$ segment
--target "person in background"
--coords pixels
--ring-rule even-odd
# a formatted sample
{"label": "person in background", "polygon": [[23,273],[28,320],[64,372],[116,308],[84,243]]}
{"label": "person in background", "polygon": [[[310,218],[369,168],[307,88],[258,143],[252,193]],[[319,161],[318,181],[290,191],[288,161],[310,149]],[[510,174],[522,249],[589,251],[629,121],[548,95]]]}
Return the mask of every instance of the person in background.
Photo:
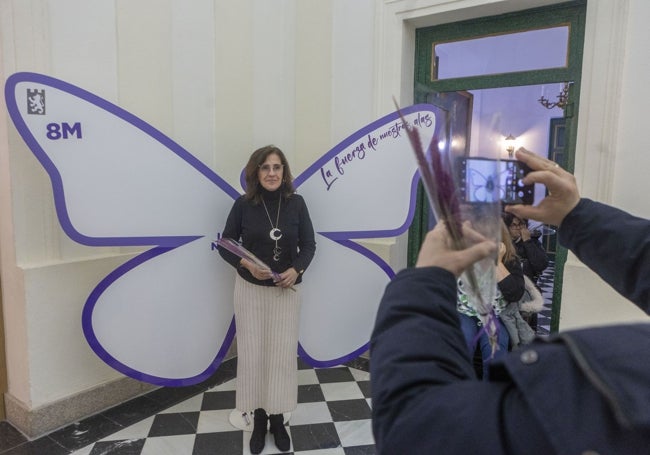
{"label": "person in background", "polygon": [[517,255],[521,259],[524,274],[527,276],[536,284],[540,275],[548,266],[549,261],[546,253],[539,240],[540,235],[533,235],[528,228],[528,220],[524,218],[520,218],[511,213],[507,212],[503,214],[503,219],[508,229],[509,234],[515,246]]}
{"label": "person in background", "polygon": [[[521,262],[524,274],[537,286],[540,275],[548,266],[549,262],[548,257],[544,249],[539,240],[540,236],[539,231],[535,231],[535,236],[528,228],[528,220],[524,218],[520,218],[506,211],[503,215],[503,219],[508,229],[508,232],[514,244],[517,255]],[[538,316],[536,312],[522,312],[523,319],[529,324],[533,331],[537,330],[538,320]]]}
{"label": "person in background", "polygon": [[515,250],[505,225],[501,221],[501,241],[498,249],[496,269],[497,290],[493,304],[494,309],[497,316],[497,350],[493,352],[487,332],[482,329],[483,325],[474,306],[470,304],[470,297],[462,291],[463,286],[459,279],[458,306],[461,328],[471,355],[473,355],[475,350],[478,336],[478,347],[481,353],[482,369],[482,378],[486,380],[489,376],[489,364],[496,359],[500,358],[507,354],[510,340],[509,332],[499,317],[500,312],[511,302],[517,302],[522,296],[524,292],[524,284],[522,268],[516,255]]}
{"label": "person in background", "polygon": [[[456,279],[471,264],[494,253],[497,246],[466,227],[464,234],[472,243],[466,250],[453,250],[444,223],[439,223],[425,238],[415,267],[400,271],[388,285],[380,305],[371,339],[372,422],[377,454],[528,454],[649,454],[650,443],[650,323],[644,322],[566,331],[541,339],[492,363],[489,382],[477,381],[461,330],[456,307]],[[619,293],[650,315],[650,221],[588,199],[581,199],[573,176],[552,162],[520,149],[516,157],[534,170],[523,179],[525,184],[542,183],[550,193],[536,206],[511,205],[505,209],[520,218],[528,218],[559,226],[558,240]]]}
{"label": "person in background", "polygon": [[[293,411],[297,405],[297,350],[302,276],[315,254],[315,236],[308,210],[303,198],[294,192],[292,175],[286,157],[279,148],[270,145],[254,151],[245,167],[246,193],[235,201],[222,232],[223,237],[241,241],[242,245],[269,266],[270,270],[259,266],[220,247],[219,254],[237,270],[235,283],[234,300],[238,360],[237,364],[236,409],[246,412],[254,410],[254,426],[250,441],[250,452],[256,455],[264,449],[268,422],[278,450],[287,451],[290,447],[290,438],[284,426],[283,413]],[[276,272],[280,278],[274,280],[271,272]]]}

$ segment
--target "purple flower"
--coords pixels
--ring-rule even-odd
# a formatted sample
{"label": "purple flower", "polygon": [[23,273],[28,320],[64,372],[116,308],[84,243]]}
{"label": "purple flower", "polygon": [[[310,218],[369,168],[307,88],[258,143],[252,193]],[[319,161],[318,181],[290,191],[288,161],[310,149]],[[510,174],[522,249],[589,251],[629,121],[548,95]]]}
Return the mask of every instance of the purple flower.
{"label": "purple flower", "polygon": [[[251,252],[238,242],[230,238],[220,238],[216,240],[216,244],[221,247],[243,259],[245,259],[257,265],[257,266],[271,271],[274,283],[281,280],[280,275],[272,270],[269,266],[258,258]],[[295,291],[294,286],[289,288]]]}
{"label": "purple flower", "polygon": [[[422,146],[418,129],[408,123],[400,111],[400,115],[416,158],[420,172],[421,179],[428,196],[431,207],[438,222],[444,222],[452,240],[453,249],[462,250],[468,246],[463,234],[463,222],[458,188],[453,177],[452,168],[448,158],[440,152],[438,137],[434,135],[428,147],[430,162]],[[482,295],[473,266],[465,270],[465,279],[470,289],[473,298],[470,304],[475,307],[483,323],[483,328],[489,337],[493,355],[498,348],[497,343],[498,325],[496,321],[497,317],[492,303]]]}

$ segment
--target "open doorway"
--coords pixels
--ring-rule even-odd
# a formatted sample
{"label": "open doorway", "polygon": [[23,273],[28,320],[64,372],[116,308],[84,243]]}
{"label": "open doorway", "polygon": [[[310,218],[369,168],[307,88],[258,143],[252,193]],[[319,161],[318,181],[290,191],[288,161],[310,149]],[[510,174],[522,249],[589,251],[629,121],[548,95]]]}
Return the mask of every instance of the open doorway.
{"label": "open doorway", "polygon": [[[571,171],[573,165],[577,120],[575,116],[579,95],[586,4],[581,1],[450,24],[440,25],[416,30],[415,102],[429,103],[441,93],[462,92],[471,95],[472,107],[466,123],[470,125],[465,154],[480,157],[483,151],[498,148],[503,158],[508,158],[511,148],[524,147],[545,157],[562,160],[559,164]],[[558,330],[562,274],[567,251],[557,247],[554,227],[530,221],[530,230],[540,234],[539,242],[550,249],[550,265],[544,274],[543,289],[547,304],[538,333],[545,334]],[[413,260],[415,250],[429,211],[424,199],[411,229],[409,261]],[[555,117],[562,120],[562,152],[558,154],[552,151],[552,121]],[[544,188],[536,189],[536,202],[544,198]],[[505,144],[505,138],[514,140],[515,144]]]}

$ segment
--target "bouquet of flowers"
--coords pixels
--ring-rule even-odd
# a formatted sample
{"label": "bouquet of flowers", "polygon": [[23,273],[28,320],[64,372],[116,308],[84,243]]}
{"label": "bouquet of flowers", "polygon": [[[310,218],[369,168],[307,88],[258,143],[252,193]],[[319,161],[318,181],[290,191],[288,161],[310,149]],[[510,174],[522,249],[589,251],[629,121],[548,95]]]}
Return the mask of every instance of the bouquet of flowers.
{"label": "bouquet of flowers", "polygon": [[[238,242],[230,238],[218,238],[215,243],[221,247],[243,259],[245,259],[253,263],[259,267],[270,271],[274,282],[280,281],[281,279],[280,275],[272,270],[269,266]],[[290,289],[295,291],[295,287],[290,287]]]}
{"label": "bouquet of flowers", "polygon": [[[418,164],[422,183],[427,193],[432,210],[438,222],[444,222],[452,240],[453,248],[460,250],[467,248],[468,240],[463,234],[464,227],[474,228],[480,221],[480,225],[500,223],[499,211],[500,207],[497,202],[496,207],[476,206],[461,203],[458,186],[454,178],[453,165],[448,155],[441,153],[438,136],[434,135],[426,151],[422,145],[418,129],[409,124],[402,116],[405,127]],[[483,324],[482,330],[488,334],[493,355],[497,348],[497,317],[492,303],[496,292],[495,258],[488,258],[476,263],[465,271],[461,278],[464,293],[468,296],[470,305],[474,308]],[[499,241],[499,229],[493,229],[486,234],[494,236]]]}

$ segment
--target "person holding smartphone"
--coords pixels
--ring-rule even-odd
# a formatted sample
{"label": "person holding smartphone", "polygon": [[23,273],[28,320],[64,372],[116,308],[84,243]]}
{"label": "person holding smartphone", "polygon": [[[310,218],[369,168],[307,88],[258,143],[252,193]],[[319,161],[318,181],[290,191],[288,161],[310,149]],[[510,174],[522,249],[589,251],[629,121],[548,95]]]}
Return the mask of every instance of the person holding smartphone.
{"label": "person holding smartphone", "polygon": [[[650,386],[650,322],[626,324],[567,331],[541,339],[492,363],[489,382],[477,380],[465,343],[456,309],[456,278],[473,263],[494,254],[497,246],[466,226],[463,232],[470,246],[463,250],[454,250],[444,223],[440,223],[425,237],[415,267],[400,271],[388,285],[381,301],[371,339],[371,360],[372,422],[377,454],[528,454],[647,454],[650,446],[650,407],[648,401]],[[530,218],[558,226],[558,240],[619,293],[650,315],[650,220],[639,218],[612,207],[580,197],[574,177],[554,163],[524,150],[519,150],[515,156],[533,169],[523,181],[545,184],[549,193],[537,206],[513,205],[505,209],[520,218]]]}

